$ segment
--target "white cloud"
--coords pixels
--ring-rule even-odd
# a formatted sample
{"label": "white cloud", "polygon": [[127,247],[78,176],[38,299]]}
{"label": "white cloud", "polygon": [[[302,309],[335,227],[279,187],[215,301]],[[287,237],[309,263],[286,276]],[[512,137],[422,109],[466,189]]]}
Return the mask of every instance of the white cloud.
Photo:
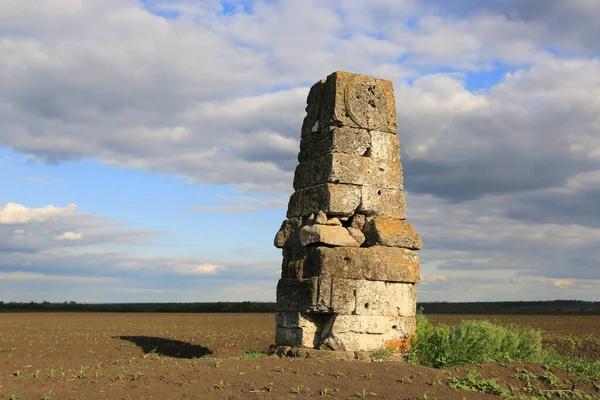
{"label": "white cloud", "polygon": [[28,253],[37,252],[47,249],[58,248],[66,246],[88,246],[102,244],[137,245],[144,244],[150,236],[160,232],[144,229],[124,228],[122,222],[98,215],[76,211],[76,205],[72,204],[66,207],[60,207],[49,205],[38,208],[30,208],[24,205],[13,203],[7,203],[4,207],[0,206],[0,253],[24,251]]}
{"label": "white cloud", "polygon": [[54,236],[55,241],[56,240],[81,240],[83,236],[83,234],[79,232],[65,232],[61,234]]}
{"label": "white cloud", "polygon": [[[338,68],[394,79],[410,218],[424,238],[424,292],[465,291],[502,298],[502,288],[516,297],[530,284],[541,291],[547,288],[588,292],[580,281],[598,279],[600,211],[600,60],[598,56],[597,2],[583,0],[534,2],[517,0],[498,2],[465,1],[461,2],[393,0],[315,2],[281,1],[252,3],[252,13],[240,9],[233,15],[222,15],[220,2],[140,2],[116,0],[61,0],[60,7],[17,0],[7,0],[0,15],[0,88],[0,145],[28,155],[28,161],[55,163],[89,157],[108,164],[173,174],[195,184],[231,185],[240,191],[288,196],[291,185],[308,86]],[[280,259],[241,265],[223,260],[131,254],[118,251],[73,251],[83,247],[143,244],[154,231],[124,228],[120,222],[76,211],[76,205],[32,208],[10,202],[0,209],[0,268],[10,272],[25,265],[33,273],[63,273],[81,269],[90,274],[180,276],[191,279],[272,277],[276,281]],[[197,206],[195,212],[238,213],[285,207],[288,198],[239,196]],[[150,8],[181,12],[178,20],[167,20],[151,13]],[[484,83],[488,73],[501,82]],[[468,278],[472,274],[482,274],[480,281]],[[499,74],[498,65],[509,69]]]}
{"label": "white cloud", "polygon": [[57,218],[73,215],[77,206],[76,204],[71,204],[63,208],[52,205],[48,205],[40,208],[29,208],[23,205],[14,203],[8,203],[4,206],[0,206],[0,224],[28,224],[34,222],[45,222]]}
{"label": "white cloud", "polygon": [[218,270],[221,270],[222,268],[218,266],[209,264],[203,264],[205,265],[201,265],[195,266],[193,267],[190,272],[192,273],[207,274],[216,274]]}

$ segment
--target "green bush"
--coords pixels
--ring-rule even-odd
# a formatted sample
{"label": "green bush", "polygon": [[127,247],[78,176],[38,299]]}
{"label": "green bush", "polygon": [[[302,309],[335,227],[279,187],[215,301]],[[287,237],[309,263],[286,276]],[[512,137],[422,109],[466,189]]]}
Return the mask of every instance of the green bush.
{"label": "green bush", "polygon": [[537,362],[543,358],[541,334],[539,330],[523,328],[512,326],[498,326],[486,321],[462,321],[459,325],[449,326],[442,324],[436,326],[430,323],[422,313],[417,313],[417,328],[409,356],[409,362],[435,368],[449,367],[458,365],[478,363],[519,361],[524,362]]}

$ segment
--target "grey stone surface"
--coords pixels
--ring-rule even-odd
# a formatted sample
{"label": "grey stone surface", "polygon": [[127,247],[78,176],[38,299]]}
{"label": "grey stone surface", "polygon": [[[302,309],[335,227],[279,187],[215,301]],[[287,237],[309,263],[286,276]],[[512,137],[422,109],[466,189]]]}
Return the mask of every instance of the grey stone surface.
{"label": "grey stone surface", "polygon": [[301,130],[301,136],[309,135],[315,131],[321,130],[319,124],[322,89],[325,83],[325,80],[321,80],[313,85],[310,90],[307,100],[307,105],[305,111],[308,113],[304,119]]}
{"label": "grey stone surface", "polygon": [[412,333],[413,333],[416,327],[415,319],[411,317],[362,316],[346,315],[338,315],[335,319],[331,331],[326,334],[321,344],[321,348],[325,348],[339,351],[357,349],[364,351],[375,351],[382,348],[396,348],[406,346]]}
{"label": "grey stone surface", "polygon": [[420,270],[419,257],[416,251],[401,248],[378,246],[359,248],[338,247],[334,248],[320,246],[308,248],[304,273],[305,278],[317,276],[373,280],[391,282],[398,282],[415,283],[420,281]]}
{"label": "grey stone surface", "polygon": [[301,163],[297,166],[294,177],[294,189],[297,190],[324,183],[335,183],[361,185],[370,185],[393,189],[403,189],[402,174],[402,168],[401,163],[340,153],[332,153],[315,159]]}
{"label": "grey stone surface", "polygon": [[371,147],[370,145],[370,157],[377,159],[381,159],[396,162],[400,162],[400,150],[398,135],[387,132],[369,131]]}
{"label": "grey stone surface", "polygon": [[274,242],[275,247],[280,248],[288,247],[293,246],[299,246],[299,233],[301,228],[303,224],[302,218],[296,218],[288,218],[283,222],[280,228],[275,237]]}
{"label": "grey stone surface", "polygon": [[366,223],[363,229],[366,239],[367,245],[378,245],[418,250],[422,248],[423,244],[419,234],[417,233],[409,222],[395,218],[384,216],[378,216]]}
{"label": "grey stone surface", "polygon": [[305,263],[305,259],[298,260],[294,260],[282,263],[282,268],[281,279],[302,279],[304,275]]}
{"label": "grey stone surface", "polygon": [[302,138],[300,142],[300,151],[298,155],[298,161],[303,162],[311,160],[325,155],[331,153],[342,153],[359,156],[364,156],[370,152],[371,144],[371,136],[366,129],[361,129],[345,127],[330,126],[318,132],[309,135]]}
{"label": "grey stone surface", "polygon": [[304,317],[314,321],[313,313],[339,315],[388,316],[392,317],[401,316],[405,317],[414,316],[416,308],[416,292],[415,285],[411,283],[399,283],[351,279],[323,276],[303,280],[281,279],[278,285],[278,298],[287,294],[288,298],[283,303],[278,302],[278,312],[283,315],[303,313]]}
{"label": "grey stone surface", "polygon": [[277,326],[276,329],[276,343],[287,346],[310,347],[314,347],[315,343],[315,338],[316,334],[309,329],[305,327],[296,327],[298,328]]}
{"label": "grey stone surface", "polygon": [[313,86],[309,92],[293,186],[295,190],[288,204],[287,217],[273,241],[276,246],[283,249],[282,274],[277,286],[276,347],[281,354],[308,354],[315,349],[328,349],[333,354],[369,355],[383,347],[393,348],[399,354],[406,354],[410,346],[410,338],[415,329],[416,290],[414,284],[420,280],[419,256],[411,249],[421,249],[422,243],[420,237],[406,220],[406,201],[404,195],[395,103],[391,81],[341,71],[337,71]]}
{"label": "grey stone surface", "polygon": [[348,332],[359,333],[382,334],[389,332],[391,330],[396,331],[405,336],[416,323],[415,317],[375,316],[337,315],[331,330],[336,333],[343,333]]}
{"label": "grey stone surface", "polygon": [[385,288],[386,292],[384,298],[384,302],[382,306],[383,310],[383,315],[402,316],[414,316],[416,312],[416,287],[414,284],[410,284],[391,282],[385,282]]}
{"label": "grey stone surface", "polygon": [[[321,283],[318,277],[306,279],[280,279],[277,285],[277,304],[276,306],[277,312],[287,311],[300,312],[308,312],[327,313],[331,312],[330,305],[330,294],[326,288],[320,291],[319,284]],[[325,280],[326,286],[324,287],[329,288],[329,284]]]}
{"label": "grey stone surface", "polygon": [[321,89],[320,112],[320,128],[333,125],[371,129],[393,133],[397,132],[398,127],[392,82],[364,75],[354,74],[343,71],[337,71],[328,76]]}
{"label": "grey stone surface", "polygon": [[288,206],[287,218],[302,216],[308,216],[312,213],[318,213],[319,209],[332,216],[351,216],[360,204],[361,200],[361,190],[359,186],[351,185],[322,184],[296,191],[291,197]]}
{"label": "grey stone surface", "polygon": [[347,229],[341,226],[320,225],[316,224],[314,225],[308,225],[303,227],[300,231],[300,242],[302,246],[306,246],[314,244],[324,244],[332,246],[338,246],[357,247],[361,245],[350,235]]}
{"label": "grey stone surface", "polygon": [[361,186],[361,203],[357,210],[362,213],[369,216],[374,216],[383,215],[399,219],[406,219],[406,201],[403,190],[397,189],[392,189],[369,185]]}

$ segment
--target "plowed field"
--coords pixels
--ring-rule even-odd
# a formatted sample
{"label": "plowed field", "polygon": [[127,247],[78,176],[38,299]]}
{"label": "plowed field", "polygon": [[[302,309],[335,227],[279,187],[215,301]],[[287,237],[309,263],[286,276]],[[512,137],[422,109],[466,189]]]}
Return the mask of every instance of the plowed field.
{"label": "plowed field", "polygon": [[[484,399],[498,396],[453,389],[449,384],[453,378],[464,377],[475,372],[486,378],[496,377],[504,386],[512,385],[516,395],[526,394],[523,377],[540,377],[552,373],[556,380],[536,380],[536,389],[553,398],[572,390],[573,378],[558,370],[553,371],[538,365],[508,364],[493,364],[437,370],[395,362],[359,362],[265,357],[258,352],[264,352],[274,340],[274,314],[140,314],[68,313],[0,313],[0,399],[257,399],[268,398],[275,399],[312,397],[400,399]],[[600,336],[600,317],[478,316],[430,316],[430,321],[451,323],[467,318],[486,319],[502,323],[512,323],[541,328],[552,343],[597,343]],[[577,387],[590,395],[599,393],[597,383],[589,382]],[[581,350],[590,357],[600,357],[595,348]],[[565,342],[569,334],[574,335]]]}

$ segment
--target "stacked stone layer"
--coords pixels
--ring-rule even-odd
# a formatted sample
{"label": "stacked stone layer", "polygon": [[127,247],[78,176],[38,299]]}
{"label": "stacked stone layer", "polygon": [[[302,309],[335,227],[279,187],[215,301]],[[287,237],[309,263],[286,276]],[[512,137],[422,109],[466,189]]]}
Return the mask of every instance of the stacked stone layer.
{"label": "stacked stone layer", "polygon": [[383,347],[391,347],[401,351],[408,350],[409,340],[415,329],[416,293],[415,283],[419,281],[419,258],[417,252],[423,246],[420,236],[406,220],[406,211],[393,88],[390,81],[338,71],[313,86],[309,92],[294,180],[294,192],[289,201],[287,216],[275,238],[275,246],[283,249],[282,275],[277,287],[276,345],[336,350],[375,351]]}

